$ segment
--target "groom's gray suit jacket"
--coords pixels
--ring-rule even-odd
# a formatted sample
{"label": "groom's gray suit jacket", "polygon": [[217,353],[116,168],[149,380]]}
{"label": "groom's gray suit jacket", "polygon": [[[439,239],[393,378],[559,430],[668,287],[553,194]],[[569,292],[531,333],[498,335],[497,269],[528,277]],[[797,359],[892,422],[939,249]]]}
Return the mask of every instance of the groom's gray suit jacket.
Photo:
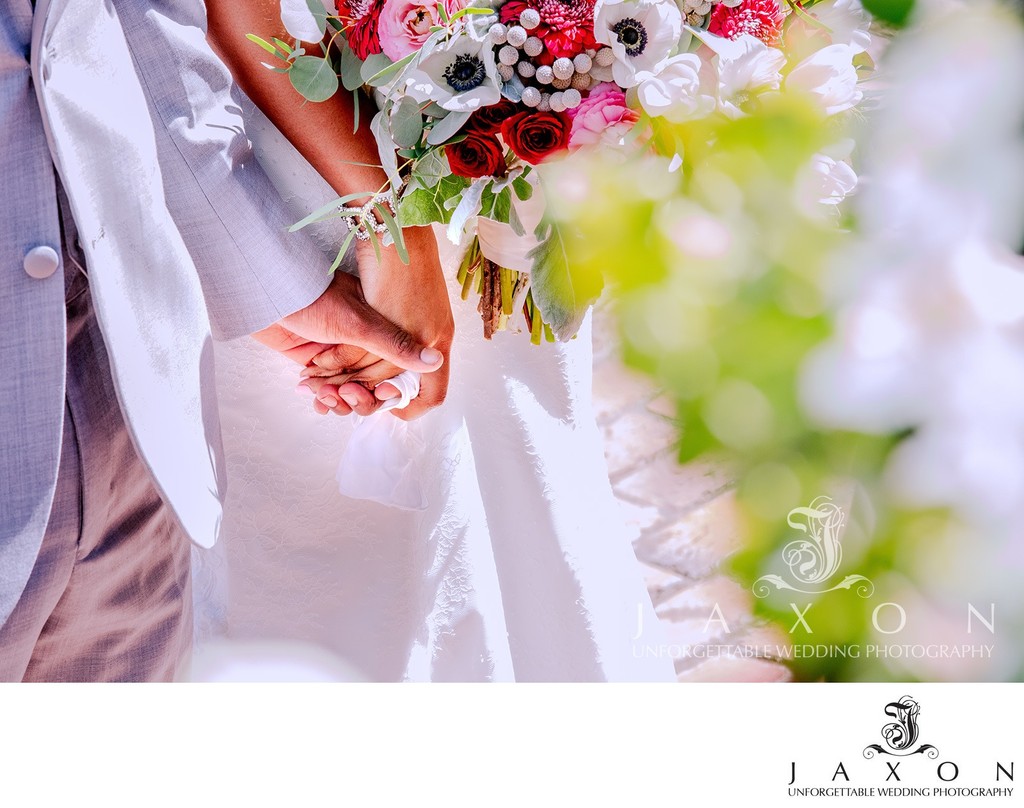
{"label": "groom's gray suit jacket", "polygon": [[89,269],[94,306],[105,340],[122,409],[139,452],[185,530],[198,545],[209,546],[216,538],[221,510],[220,441],[213,390],[211,333],[226,338],[250,333],[312,302],[328,285],[324,254],[311,239],[285,233],[291,216],[252,156],[229,74],[206,44],[203,0],[37,0],[34,13],[31,0],[0,0],[0,417],[0,626],[19,598],[34,563],[49,516],[58,467],[64,412],[65,320],[63,268],[45,258],[61,252],[54,165],[67,192]]}

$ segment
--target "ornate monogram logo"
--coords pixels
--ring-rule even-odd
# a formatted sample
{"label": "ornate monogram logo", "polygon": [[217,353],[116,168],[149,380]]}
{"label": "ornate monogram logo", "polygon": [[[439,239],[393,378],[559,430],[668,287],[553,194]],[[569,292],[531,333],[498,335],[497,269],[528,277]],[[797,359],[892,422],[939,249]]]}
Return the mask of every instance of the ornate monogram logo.
{"label": "ornate monogram logo", "polygon": [[924,754],[931,759],[937,759],[940,750],[930,744],[923,744],[915,748],[920,732],[918,722],[920,711],[920,705],[911,696],[903,696],[899,701],[888,703],[885,707],[885,714],[896,720],[884,725],[881,732],[886,745],[872,744],[863,749],[864,757],[870,759],[880,754],[902,757],[917,754]]}
{"label": "ornate monogram logo", "polygon": [[796,508],[788,513],[787,524],[805,535],[786,544],[781,555],[788,568],[791,581],[775,574],[763,575],[752,584],[752,592],[759,598],[767,597],[773,590],[789,590],[807,594],[822,594],[841,589],[855,589],[858,595],[866,599],[874,593],[874,583],[864,575],[851,574],[831,586],[826,585],[839,569],[842,559],[841,533],[845,520],[842,509],[826,496],[821,496],[812,501],[809,506]]}

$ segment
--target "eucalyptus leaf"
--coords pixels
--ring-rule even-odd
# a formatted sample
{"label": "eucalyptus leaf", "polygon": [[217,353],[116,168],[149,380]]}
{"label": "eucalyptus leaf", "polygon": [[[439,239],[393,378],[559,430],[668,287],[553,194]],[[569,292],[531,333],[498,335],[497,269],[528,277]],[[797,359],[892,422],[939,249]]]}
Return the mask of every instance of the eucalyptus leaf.
{"label": "eucalyptus leaf", "polygon": [[374,137],[384,170],[392,187],[396,189],[400,188],[402,184],[397,165],[397,156],[395,152],[395,144],[388,129],[387,120],[389,110],[386,108],[379,111],[371,121],[371,131]]}
{"label": "eucalyptus leaf", "polygon": [[301,56],[294,61],[288,72],[289,78],[293,86],[303,97],[312,102],[322,102],[333,96],[338,90],[339,80],[330,61],[324,58],[309,56]]}
{"label": "eucalyptus leaf", "polygon": [[444,143],[457,133],[464,126],[471,116],[471,112],[461,111],[449,112],[447,116],[437,121],[430,131],[427,137],[427,143],[431,145],[440,145]]}
{"label": "eucalyptus leaf", "polygon": [[342,83],[346,90],[356,90],[364,84],[361,74],[362,63],[342,36],[336,39],[336,44],[340,52],[340,68]]}
{"label": "eucalyptus leaf", "polygon": [[341,246],[329,270],[329,274],[333,274],[341,264],[347,252],[355,237],[357,232],[356,228],[351,228]]}
{"label": "eucalyptus leaf", "polygon": [[335,199],[308,215],[298,222],[289,227],[289,232],[294,232],[323,219],[327,218],[337,211],[339,207],[357,199],[365,199],[374,195],[370,192],[360,192],[346,195]]}
{"label": "eucalyptus leaf", "polygon": [[570,267],[564,232],[557,224],[546,218],[537,227],[535,233],[539,244],[527,254],[533,261],[531,276],[531,288],[534,301],[546,322],[550,324],[557,338],[562,341],[568,341],[577,333],[589,308],[598,297],[603,287],[603,279],[600,274],[592,270],[575,269]]}
{"label": "eucalyptus leaf", "polygon": [[246,34],[246,38],[259,46],[276,57],[281,58],[281,57],[274,45],[264,40],[255,34],[250,33]]}
{"label": "eucalyptus leaf", "polygon": [[326,30],[327,11],[321,0],[280,0],[280,9],[281,21],[290,35],[298,40],[308,42],[316,42],[322,38]]}
{"label": "eucalyptus leaf", "polygon": [[360,74],[362,83],[369,84],[369,79],[381,71],[387,69],[392,63],[390,59],[382,53],[369,55],[365,61],[361,63]]}
{"label": "eucalyptus leaf", "polygon": [[433,118],[444,118],[449,112],[435,102],[430,102],[422,111],[425,116]]}
{"label": "eucalyptus leaf", "polygon": [[404,70],[406,66],[410,64],[417,55],[417,52],[412,52],[395,63],[390,63],[376,73],[367,78],[365,83],[373,87],[380,87],[388,84],[399,77]]}
{"label": "eucalyptus leaf", "polygon": [[423,120],[418,104],[413,98],[405,96],[396,105],[391,115],[391,133],[396,145],[405,148],[411,148],[418,145],[422,136],[423,128]]}
{"label": "eucalyptus leaf", "polygon": [[379,213],[383,221],[387,227],[400,259],[407,266],[410,262],[410,258],[404,240],[402,229],[384,204],[378,204],[374,207]]}

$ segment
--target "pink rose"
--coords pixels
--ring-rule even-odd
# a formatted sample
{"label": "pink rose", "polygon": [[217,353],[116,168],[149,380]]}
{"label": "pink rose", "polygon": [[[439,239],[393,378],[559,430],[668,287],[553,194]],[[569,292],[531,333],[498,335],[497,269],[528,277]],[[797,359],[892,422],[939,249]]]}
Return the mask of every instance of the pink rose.
{"label": "pink rose", "polygon": [[[442,25],[436,3],[431,4],[429,0],[386,0],[381,13],[379,27],[379,35],[383,53],[393,61],[397,61],[421,48],[430,34],[431,27]],[[445,0],[445,9],[449,15],[464,7],[469,0]]]}
{"label": "pink rose", "polygon": [[601,144],[619,146],[626,135],[640,119],[639,113],[627,106],[625,95],[617,86],[610,83],[602,83],[593,88],[579,106],[567,111],[572,120],[569,142],[570,149]]}

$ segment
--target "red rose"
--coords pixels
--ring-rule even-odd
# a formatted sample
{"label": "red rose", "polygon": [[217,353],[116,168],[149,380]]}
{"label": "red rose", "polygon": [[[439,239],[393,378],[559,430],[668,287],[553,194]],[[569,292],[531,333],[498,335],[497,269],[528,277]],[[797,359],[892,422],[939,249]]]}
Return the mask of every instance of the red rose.
{"label": "red rose", "polygon": [[468,122],[467,128],[472,130],[491,135],[495,135],[499,132],[504,121],[517,113],[520,109],[518,105],[507,99],[503,99],[496,104],[482,107],[473,113]]}
{"label": "red rose", "polygon": [[477,131],[466,131],[464,140],[445,145],[445,152],[453,173],[460,176],[471,178],[505,175],[506,167],[502,146],[494,136]]}
{"label": "red rose", "polygon": [[518,157],[530,164],[537,164],[556,152],[567,149],[571,125],[571,120],[565,113],[542,112],[530,110],[516,114],[503,123],[501,130],[504,140]]}
{"label": "red rose", "polygon": [[343,23],[349,46],[357,57],[364,61],[371,55],[382,53],[378,30],[380,16],[385,0],[340,0],[337,13]]}

